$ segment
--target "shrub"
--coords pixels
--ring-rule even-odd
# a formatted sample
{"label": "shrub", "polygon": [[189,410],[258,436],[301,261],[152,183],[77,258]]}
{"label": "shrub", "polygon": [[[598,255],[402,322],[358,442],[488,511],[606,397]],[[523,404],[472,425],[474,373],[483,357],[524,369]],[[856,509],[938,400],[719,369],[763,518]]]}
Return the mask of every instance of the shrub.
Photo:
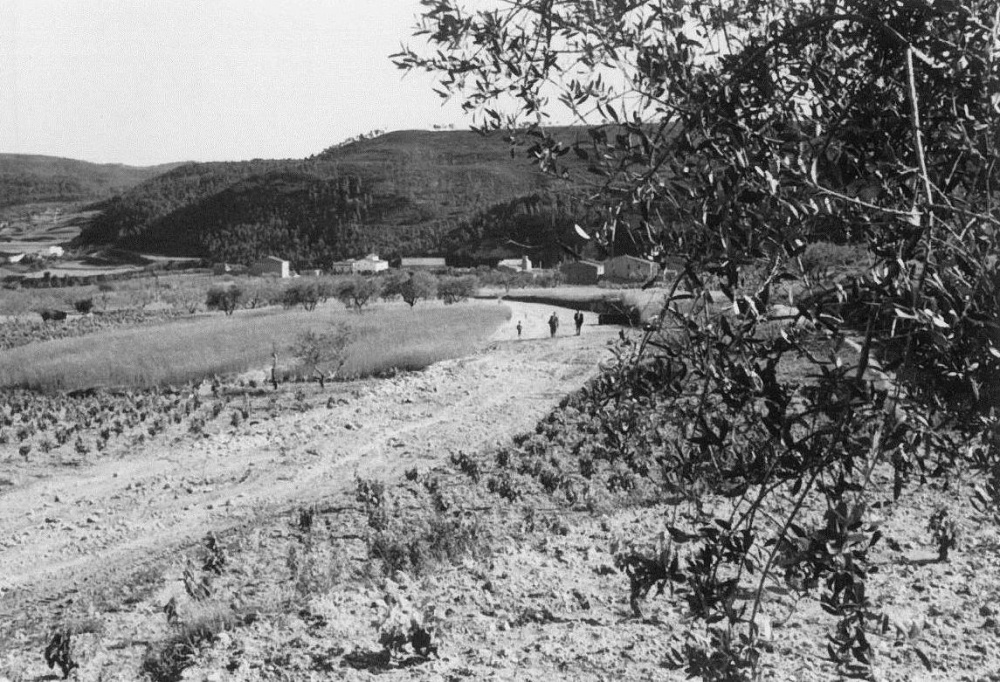
{"label": "shrub", "polygon": [[283,295],[282,300],[283,305],[290,308],[300,305],[307,311],[311,311],[315,309],[320,300],[324,296],[318,283],[314,281],[307,282],[303,281],[293,283],[286,288]]}
{"label": "shrub", "polygon": [[429,300],[437,297],[438,285],[438,281],[436,277],[430,273],[418,271],[411,274],[409,278],[401,285],[401,295],[404,301],[412,308],[418,300]]}
{"label": "shrub", "polygon": [[227,316],[232,315],[239,305],[243,297],[243,292],[241,288],[234,284],[212,286],[208,291],[206,297],[206,307],[210,310],[222,310]]}
{"label": "shrub", "polygon": [[43,321],[64,321],[68,314],[64,311],[52,309],[40,311],[40,315]]}
{"label": "shrub", "polygon": [[277,281],[272,278],[251,278],[245,286],[245,294],[244,303],[245,307],[252,309],[268,305],[275,305],[283,303],[284,289]]}
{"label": "shrub", "polygon": [[78,313],[85,315],[91,312],[93,308],[93,300],[88,298],[89,299],[79,299],[74,303],[74,307]]}
{"label": "shrub", "polygon": [[352,338],[350,331],[346,325],[341,324],[326,332],[316,332],[310,329],[300,334],[296,341],[293,351],[294,355],[298,358],[306,375],[317,377],[321,387],[324,388],[326,379],[334,377],[343,366],[347,358],[347,348]]}
{"label": "shrub", "polygon": [[377,280],[360,276],[356,276],[344,283],[338,293],[338,298],[347,308],[351,308],[360,313],[370,301],[378,296],[381,289],[381,283]]}
{"label": "shrub", "polygon": [[445,304],[452,304],[466,300],[477,293],[479,285],[478,279],[473,275],[464,275],[466,276],[448,277],[441,278],[438,287],[438,294]]}
{"label": "shrub", "polygon": [[403,288],[413,274],[405,271],[395,270],[386,275],[383,281],[383,285],[379,296],[385,301],[389,301],[402,296]]}

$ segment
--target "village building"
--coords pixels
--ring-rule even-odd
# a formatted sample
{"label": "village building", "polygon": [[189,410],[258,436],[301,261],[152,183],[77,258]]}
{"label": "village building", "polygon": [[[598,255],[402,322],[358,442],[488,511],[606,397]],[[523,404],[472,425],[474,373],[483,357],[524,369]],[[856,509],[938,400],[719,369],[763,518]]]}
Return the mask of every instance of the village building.
{"label": "village building", "polygon": [[372,274],[388,270],[389,266],[388,261],[383,260],[376,254],[372,253],[361,259],[355,260],[352,264],[352,271],[357,274]]}
{"label": "village building", "polygon": [[331,263],[328,270],[331,274],[351,274],[353,271],[354,260],[342,260]]}
{"label": "village building", "polygon": [[515,273],[526,272],[531,272],[533,268],[531,260],[526,255],[519,259],[505,259],[500,261],[497,266],[497,269]]}
{"label": "village building", "polygon": [[445,258],[429,257],[403,257],[399,266],[403,269],[410,269],[414,270],[421,269],[425,270],[442,269],[446,268]]}
{"label": "village building", "polygon": [[275,276],[281,278],[289,278],[291,275],[289,261],[272,256],[266,256],[251,265],[249,271],[251,275],[258,276]]}
{"label": "village building", "polygon": [[604,264],[604,275],[608,280],[623,281],[643,281],[651,279],[658,273],[659,267],[657,263],[630,255],[624,255],[608,259]]}
{"label": "village building", "polygon": [[64,251],[63,247],[56,245],[52,245],[47,248],[44,253],[46,257],[56,258],[60,258],[64,256]]}
{"label": "village building", "polygon": [[588,285],[597,284],[599,280],[604,274],[605,269],[604,264],[598,262],[586,260],[566,262],[560,267],[560,271],[563,277],[563,281],[568,284],[573,284]]}
{"label": "village building", "polygon": [[212,271],[213,275],[239,275],[248,273],[248,267],[240,264],[222,263],[215,263],[212,267]]}

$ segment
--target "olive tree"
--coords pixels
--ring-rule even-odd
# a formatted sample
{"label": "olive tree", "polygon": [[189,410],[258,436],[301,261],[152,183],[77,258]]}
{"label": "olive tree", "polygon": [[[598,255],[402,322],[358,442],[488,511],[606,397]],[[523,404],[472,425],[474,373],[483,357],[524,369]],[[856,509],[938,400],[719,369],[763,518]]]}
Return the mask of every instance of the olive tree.
{"label": "olive tree", "polygon": [[225,285],[214,285],[207,290],[206,299],[206,307],[210,310],[221,310],[228,316],[232,315],[234,311],[238,308],[243,296],[243,290],[238,286],[234,284],[227,284]]}
{"label": "olive tree", "polygon": [[381,285],[379,280],[358,275],[342,283],[337,294],[338,299],[348,308],[354,310],[360,314],[365,306],[380,295]]}
{"label": "olive tree", "polygon": [[432,300],[437,297],[438,285],[438,279],[432,274],[428,272],[418,271],[412,273],[407,280],[400,285],[400,294],[403,300],[412,308],[419,300]]}
{"label": "olive tree", "polygon": [[[875,468],[889,468],[898,498],[914,471],[941,472],[968,455],[989,474],[979,503],[1000,507],[1000,452],[996,416],[1000,379],[998,156],[1000,137],[1000,19],[995,0],[625,0],[511,0],[494,10],[468,9],[456,0],[426,0],[416,35],[427,42],[394,55],[398,67],[435,73],[442,97],[459,97],[481,131],[500,131],[543,170],[584,186],[607,219],[584,238],[657,259],[682,259],[684,265],[670,281],[662,322],[603,386],[623,411],[641,401],[680,429],[679,441],[626,462],[638,471],[657,472],[669,490],[709,490],[732,503],[699,527],[671,527],[671,542],[661,555],[623,559],[636,595],[672,582],[706,628],[673,646],[670,660],[707,679],[736,679],[754,673],[760,656],[760,619],[766,587],[778,579],[804,593],[819,584],[824,608],[837,618],[828,653],[849,673],[865,674],[873,653],[866,635],[880,616],[864,591],[871,548],[880,537],[866,517]],[[795,263],[811,242],[819,239],[861,244],[869,254],[860,272],[835,280],[811,276]],[[576,138],[546,129],[546,122],[571,119],[587,127]],[[606,430],[616,429],[614,411],[607,411]]]}
{"label": "olive tree", "polygon": [[340,324],[324,332],[318,332],[311,329],[301,333],[297,338],[292,353],[298,360],[306,375],[315,377],[324,389],[326,380],[335,378],[347,360],[347,349],[353,339],[353,333],[347,325]]}

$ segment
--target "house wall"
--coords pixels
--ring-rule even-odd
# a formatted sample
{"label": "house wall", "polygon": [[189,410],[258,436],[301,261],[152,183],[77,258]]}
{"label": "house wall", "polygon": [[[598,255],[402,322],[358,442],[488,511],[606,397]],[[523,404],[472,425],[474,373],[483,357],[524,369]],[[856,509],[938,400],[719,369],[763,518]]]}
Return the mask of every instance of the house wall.
{"label": "house wall", "polygon": [[598,264],[579,262],[571,262],[563,265],[560,269],[563,275],[565,282],[569,284],[596,284],[600,276],[603,274],[604,268]]}
{"label": "house wall", "polygon": [[286,278],[290,277],[289,261],[274,261],[265,259],[253,264],[250,269],[250,274],[257,276],[275,275],[281,278]]}
{"label": "house wall", "polygon": [[373,261],[365,259],[363,260],[355,261],[352,265],[352,271],[356,273],[375,273],[387,270],[389,266],[388,261]]}
{"label": "house wall", "polygon": [[446,267],[445,258],[401,258],[400,269],[442,269]]}
{"label": "house wall", "polygon": [[620,256],[609,260],[605,264],[605,276],[611,279],[622,280],[641,280],[650,278],[657,273],[658,267],[656,263],[631,256]]}

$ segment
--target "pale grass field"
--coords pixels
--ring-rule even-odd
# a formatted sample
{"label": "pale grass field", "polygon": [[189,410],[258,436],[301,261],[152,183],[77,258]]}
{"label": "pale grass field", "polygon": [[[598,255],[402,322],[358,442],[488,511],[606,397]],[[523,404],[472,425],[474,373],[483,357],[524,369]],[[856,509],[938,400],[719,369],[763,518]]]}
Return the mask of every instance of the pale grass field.
{"label": "pale grass field", "polygon": [[419,305],[413,309],[401,304],[383,305],[359,315],[331,303],[312,311],[271,309],[240,311],[230,317],[219,314],[201,315],[156,325],[108,331],[81,337],[47,341],[13,349],[0,356],[0,387],[17,387],[50,392],[75,390],[95,387],[134,388],[181,384],[217,375],[222,376],[270,366],[272,352],[277,352],[282,365],[289,366],[291,348],[299,335],[308,330],[324,333],[340,322],[348,325],[353,338],[342,375],[359,376],[379,373],[393,368],[418,369],[443,359],[460,356],[476,350],[509,315],[509,309],[493,304],[468,303],[451,306]]}

